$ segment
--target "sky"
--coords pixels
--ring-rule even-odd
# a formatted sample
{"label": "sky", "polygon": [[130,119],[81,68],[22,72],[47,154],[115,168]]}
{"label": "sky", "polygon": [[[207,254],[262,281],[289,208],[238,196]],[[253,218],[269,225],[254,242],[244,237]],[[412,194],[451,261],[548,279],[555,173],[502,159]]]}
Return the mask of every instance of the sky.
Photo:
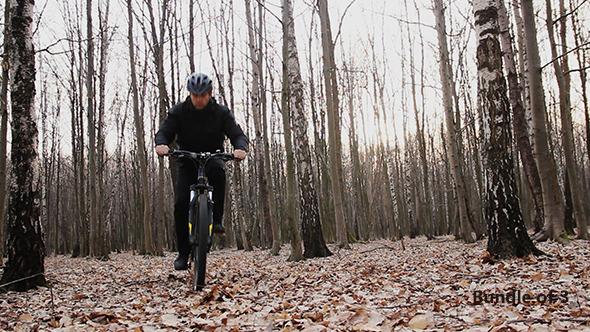
{"label": "sky", "polygon": [[[438,46],[430,0],[387,1],[383,0],[328,0],[333,37],[338,34],[335,50],[341,78],[349,71],[355,80],[354,109],[355,123],[368,143],[384,140],[393,143],[397,134],[401,142],[404,126],[408,132],[416,131],[410,77],[412,57],[417,83],[423,83],[424,89],[418,88],[416,104],[420,112],[424,111],[428,129],[435,134],[443,120],[442,105],[439,87]],[[72,19],[79,18],[85,38],[85,1],[41,0],[36,3],[38,27],[35,38],[38,55],[38,86],[43,87],[51,98],[46,107],[61,108],[60,118],[56,119],[65,145],[69,144],[69,110],[67,106],[67,89],[60,87],[68,70],[66,27],[68,8]],[[471,29],[472,13],[468,0],[458,0],[450,3],[446,12],[449,41],[459,93],[475,105],[476,88],[475,77],[475,38]],[[127,104],[129,77],[127,29],[127,13],[124,0],[110,0],[109,25],[113,32],[107,77],[107,108],[120,108],[122,116],[128,116],[128,128],[132,124],[130,108]],[[215,27],[229,20],[229,11],[221,13],[219,8],[231,0],[201,0],[195,5],[196,23],[195,35],[197,71],[210,74],[214,72],[205,33],[211,32],[212,53],[219,63],[225,61],[219,33]],[[308,59],[310,55],[316,86],[321,78],[321,51],[318,16],[312,12],[311,0],[295,0],[294,4],[295,26],[303,79],[308,91],[311,77]],[[235,70],[236,100],[235,115],[243,123],[248,119],[248,49],[244,1],[234,0],[236,72]],[[269,71],[268,84],[273,80],[275,91],[280,84],[281,25],[278,19],[281,9],[279,0],[265,0],[265,42]],[[153,69],[142,26],[135,20],[135,33],[138,64],[148,63],[147,76],[139,82],[150,87],[144,96],[146,131],[152,126],[157,113]],[[340,88],[341,99],[343,142],[347,142],[347,132],[350,125],[348,114],[348,99],[343,96],[345,91]],[[179,76],[185,77],[190,74],[185,44],[180,43],[178,60]],[[94,33],[98,33],[98,8],[104,11],[107,0],[93,0]],[[186,96],[182,86],[176,86],[176,91],[170,91],[172,76],[167,82],[172,102],[179,102]],[[375,79],[372,72],[376,72],[384,88],[384,101],[375,100]],[[110,115],[107,123],[111,150],[115,141],[115,117]],[[539,27],[539,38],[542,50],[542,62],[549,62],[544,31]],[[145,0],[133,0],[139,18],[145,14]],[[188,9],[187,1],[177,1],[177,13],[186,13]],[[380,120],[388,123],[380,136],[378,131],[376,112]],[[186,33],[187,17],[175,17],[182,22],[181,33]],[[465,71],[459,71],[458,60],[460,56],[465,58]],[[73,10],[77,6],[84,15],[76,15]],[[537,8],[543,9],[543,2],[535,1]],[[581,120],[579,112],[574,112],[574,119]],[[169,67],[171,59],[168,53],[165,60]],[[310,34],[315,36],[310,49]],[[267,97],[272,100],[273,94],[270,90]],[[151,145],[151,132],[146,135]],[[461,84],[461,72],[466,78]],[[277,107],[271,104],[268,112]],[[167,38],[166,49],[171,47]]]}

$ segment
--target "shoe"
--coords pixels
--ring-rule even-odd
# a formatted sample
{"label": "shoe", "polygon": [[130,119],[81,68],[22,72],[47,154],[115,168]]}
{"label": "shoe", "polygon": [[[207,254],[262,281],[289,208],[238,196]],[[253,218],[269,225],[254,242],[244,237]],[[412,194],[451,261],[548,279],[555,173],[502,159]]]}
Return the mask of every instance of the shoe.
{"label": "shoe", "polygon": [[187,270],[188,268],[188,254],[179,254],[177,259],[174,262],[174,266],[175,270]]}
{"label": "shoe", "polygon": [[215,223],[213,224],[213,228],[212,230],[213,234],[222,235],[226,234],[225,233],[225,229],[224,226],[220,223]]}

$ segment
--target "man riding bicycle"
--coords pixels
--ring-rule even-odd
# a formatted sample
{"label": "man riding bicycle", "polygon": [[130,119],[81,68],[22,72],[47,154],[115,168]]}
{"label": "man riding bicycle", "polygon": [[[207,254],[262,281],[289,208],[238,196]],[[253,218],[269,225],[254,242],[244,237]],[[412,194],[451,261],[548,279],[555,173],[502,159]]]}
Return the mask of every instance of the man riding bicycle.
{"label": "man riding bicycle", "polygon": [[[187,87],[190,94],[185,101],[175,105],[169,110],[166,118],[160,127],[155,137],[156,151],[159,156],[163,156],[170,150],[168,145],[176,139],[180,149],[195,152],[215,152],[223,149],[223,141],[227,135],[234,149],[234,157],[241,160],[245,159],[248,145],[248,138],[237,123],[231,111],[225,106],[220,105],[212,96],[212,80],[205,74],[194,73],[188,78]],[[190,252],[188,222],[190,187],[197,179],[197,171],[191,162],[178,161],[178,177],[176,189],[176,200],[174,208],[174,214],[179,254],[173,265],[176,270],[186,270],[188,266],[188,257]],[[220,160],[210,160],[206,166],[206,172],[209,183],[213,188],[213,199],[214,203],[213,218],[213,233],[220,235],[226,233],[222,223],[225,194],[225,171]]]}

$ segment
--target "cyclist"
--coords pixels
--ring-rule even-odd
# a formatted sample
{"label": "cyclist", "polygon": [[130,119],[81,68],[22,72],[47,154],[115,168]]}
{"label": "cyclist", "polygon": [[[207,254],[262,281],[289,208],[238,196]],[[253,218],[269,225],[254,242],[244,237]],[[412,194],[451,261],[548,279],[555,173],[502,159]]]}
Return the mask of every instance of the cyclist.
{"label": "cyclist", "polygon": [[[219,104],[212,95],[212,81],[207,75],[200,73],[192,73],[188,79],[187,88],[190,94],[185,101],[175,105],[169,110],[166,118],[160,127],[155,137],[156,151],[160,157],[169,151],[169,144],[176,140],[180,149],[196,152],[215,152],[223,149],[223,141],[227,135],[234,149],[234,157],[242,160],[246,158],[247,149],[249,142],[247,137],[237,123],[231,111],[226,107]],[[178,257],[174,262],[174,269],[179,270],[186,270],[188,266],[188,257],[190,252],[188,222],[190,185],[196,183],[197,175],[194,165],[189,161],[178,161],[178,177],[176,189],[176,200],[174,208],[175,225],[178,244]],[[220,160],[210,160],[205,167],[209,183],[213,188],[214,209],[213,214],[213,233],[220,235],[226,233],[222,223],[225,193],[225,171]]]}

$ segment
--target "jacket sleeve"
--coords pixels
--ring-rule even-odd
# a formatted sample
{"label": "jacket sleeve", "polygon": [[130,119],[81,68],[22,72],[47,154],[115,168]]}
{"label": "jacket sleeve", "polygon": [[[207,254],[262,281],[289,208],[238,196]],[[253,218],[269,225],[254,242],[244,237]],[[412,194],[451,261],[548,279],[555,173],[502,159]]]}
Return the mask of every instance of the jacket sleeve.
{"label": "jacket sleeve", "polygon": [[240,126],[236,122],[235,118],[233,114],[227,107],[224,111],[224,117],[223,121],[224,133],[230,140],[234,149],[248,151],[249,140],[242,130]]}
{"label": "jacket sleeve", "polygon": [[179,131],[180,127],[180,121],[177,113],[174,108],[169,111],[167,116],[164,121],[161,125],[158,132],[156,133],[155,140],[155,145],[167,145],[171,144],[174,140],[176,135]]}

